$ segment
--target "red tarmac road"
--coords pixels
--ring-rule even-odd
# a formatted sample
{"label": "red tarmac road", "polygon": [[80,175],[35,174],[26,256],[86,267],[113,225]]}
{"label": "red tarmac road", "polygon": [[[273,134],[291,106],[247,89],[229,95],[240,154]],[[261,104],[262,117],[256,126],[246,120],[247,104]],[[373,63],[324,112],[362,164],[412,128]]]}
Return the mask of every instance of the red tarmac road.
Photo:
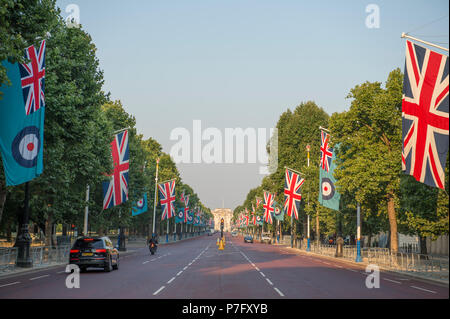
{"label": "red tarmac road", "polygon": [[137,298],[190,299],[273,299],[328,298],[373,299],[449,298],[448,286],[390,273],[381,272],[380,288],[368,289],[365,284],[368,273],[361,267],[336,260],[309,255],[284,247],[257,243],[245,244],[242,237],[232,237],[226,234],[226,248],[220,252],[215,244],[219,234],[212,236],[203,236],[167,245],[160,245],[156,254],[152,256],[146,247],[121,257],[119,270],[106,273],[99,269],[92,269],[85,273],[80,274],[80,288],[66,288],[67,275],[63,266],[30,273],[0,278],[0,299],[13,298],[84,298]]}

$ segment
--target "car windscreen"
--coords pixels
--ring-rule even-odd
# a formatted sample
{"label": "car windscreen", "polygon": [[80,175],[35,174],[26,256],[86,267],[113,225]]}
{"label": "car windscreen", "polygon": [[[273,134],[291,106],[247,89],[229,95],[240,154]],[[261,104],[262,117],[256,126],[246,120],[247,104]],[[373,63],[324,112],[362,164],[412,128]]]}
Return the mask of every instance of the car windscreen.
{"label": "car windscreen", "polygon": [[104,248],[103,245],[103,241],[100,239],[80,239],[76,241],[73,247],[73,248],[82,249],[100,248]]}

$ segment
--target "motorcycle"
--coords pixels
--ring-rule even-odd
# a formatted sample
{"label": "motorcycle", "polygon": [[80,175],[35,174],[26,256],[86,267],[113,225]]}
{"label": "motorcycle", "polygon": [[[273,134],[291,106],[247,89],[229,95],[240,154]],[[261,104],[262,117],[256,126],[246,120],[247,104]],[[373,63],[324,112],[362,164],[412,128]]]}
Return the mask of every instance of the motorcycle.
{"label": "motorcycle", "polygon": [[149,246],[149,248],[151,255],[155,255],[153,254],[155,253],[157,249],[157,245],[156,244],[152,242]]}

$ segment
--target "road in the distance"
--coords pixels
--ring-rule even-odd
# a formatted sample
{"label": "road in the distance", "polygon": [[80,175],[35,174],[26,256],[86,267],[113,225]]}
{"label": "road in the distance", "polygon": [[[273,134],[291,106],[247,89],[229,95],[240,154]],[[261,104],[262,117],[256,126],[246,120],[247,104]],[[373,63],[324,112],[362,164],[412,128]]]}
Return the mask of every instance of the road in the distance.
{"label": "road in the distance", "polygon": [[146,247],[121,258],[119,269],[106,274],[101,270],[91,270],[80,275],[80,288],[68,289],[65,284],[67,275],[64,271],[65,267],[59,267],[7,278],[0,278],[0,298],[80,298],[84,299],[97,298],[119,298],[206,299],[258,299],[347,298],[355,299],[366,298],[400,299],[415,298],[448,298],[448,287],[389,273],[381,273],[380,288],[368,289],[365,284],[367,276],[363,269],[343,262],[298,253],[294,250],[284,247],[257,243],[245,244],[240,236],[236,237],[226,236],[226,245],[224,251],[219,251],[216,245],[218,234],[211,236],[203,236],[158,247],[156,255],[150,255]]}

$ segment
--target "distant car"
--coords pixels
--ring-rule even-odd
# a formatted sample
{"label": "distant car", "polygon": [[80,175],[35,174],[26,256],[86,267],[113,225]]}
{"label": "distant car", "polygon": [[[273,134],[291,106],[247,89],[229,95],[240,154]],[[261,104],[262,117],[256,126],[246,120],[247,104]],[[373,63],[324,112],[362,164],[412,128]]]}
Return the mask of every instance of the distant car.
{"label": "distant car", "polygon": [[266,243],[271,244],[271,238],[270,234],[262,234],[261,241],[262,243]]}
{"label": "distant car", "polygon": [[237,232],[233,232],[230,234],[234,237],[238,236]]}
{"label": "distant car", "polygon": [[253,243],[253,237],[250,235],[246,235],[244,238],[244,243]]}
{"label": "distant car", "polygon": [[70,251],[69,264],[74,264],[79,266],[81,272],[86,271],[88,267],[92,267],[103,268],[105,272],[110,272],[111,270],[119,268],[119,252],[113,245],[110,239],[106,237],[82,237],[77,239],[73,245],[72,249]]}
{"label": "distant car", "polygon": [[216,232],[212,229],[209,230],[211,231],[208,231],[207,235],[210,236],[211,236]]}

